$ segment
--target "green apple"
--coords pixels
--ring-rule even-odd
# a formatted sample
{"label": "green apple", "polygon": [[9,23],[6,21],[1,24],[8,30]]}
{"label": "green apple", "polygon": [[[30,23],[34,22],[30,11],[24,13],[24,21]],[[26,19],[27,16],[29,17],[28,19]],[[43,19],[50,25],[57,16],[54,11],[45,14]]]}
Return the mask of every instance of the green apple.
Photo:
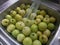
{"label": "green apple", "polygon": [[16,20],[14,19],[10,19],[10,23],[13,24],[17,23],[16,22]]}
{"label": "green apple", "polygon": [[23,45],[32,45],[32,39],[30,37],[26,37],[23,41]]}
{"label": "green apple", "polygon": [[25,26],[25,24],[21,21],[20,21],[16,23],[16,27],[17,29],[22,30]]}
{"label": "green apple", "polygon": [[[32,9],[28,8],[27,10],[26,8],[26,13],[29,14],[33,13],[32,12]],[[27,18],[29,16],[28,14]]]}
{"label": "green apple", "polygon": [[36,33],[32,33],[31,32],[30,37],[32,40],[37,40],[38,38],[37,34]]}
{"label": "green apple", "polygon": [[33,18],[34,20],[37,14],[35,13],[30,13],[32,14],[28,17],[33,20]]}
{"label": "green apple", "polygon": [[48,41],[48,37],[44,35],[42,35],[39,37],[39,41],[40,40],[42,44],[46,44]]}
{"label": "green apple", "polygon": [[16,21],[21,21],[22,20],[22,16],[18,14],[17,13],[15,17]]}
{"label": "green apple", "polygon": [[31,25],[35,24],[35,20],[31,20]]}
{"label": "green apple", "polygon": [[11,18],[12,20],[12,16],[10,15],[6,15],[5,18],[10,20]]}
{"label": "green apple", "polygon": [[20,6],[19,8],[18,6],[15,10],[18,12],[21,10]]}
{"label": "green apple", "polygon": [[23,18],[23,22],[24,22],[26,26],[31,26],[32,24],[31,20],[30,20],[27,18]]}
{"label": "green apple", "polygon": [[37,30],[37,35],[40,36],[42,35],[42,32],[38,31]]}
{"label": "green apple", "polygon": [[22,33],[26,36],[28,36],[31,32],[30,28],[28,27],[24,27],[22,31]]}
{"label": "green apple", "polygon": [[36,19],[35,22],[35,24],[39,24],[41,21],[41,19]]}
{"label": "green apple", "polygon": [[40,13],[40,15],[45,16],[46,14],[47,13],[43,10],[41,10]]}
{"label": "green apple", "polygon": [[37,10],[37,15],[40,15],[40,10]]}
{"label": "green apple", "polygon": [[48,37],[50,36],[51,32],[51,31],[47,29],[42,33]]}
{"label": "green apple", "polygon": [[33,40],[33,45],[42,45],[42,44],[39,40],[35,40],[34,42]]}
{"label": "green apple", "polygon": [[1,23],[2,23],[3,26],[8,26],[9,24],[9,20],[7,19],[3,19]]}
{"label": "green apple", "polygon": [[38,24],[40,32],[41,31],[45,31],[47,28],[47,24],[44,22],[42,22]]}
{"label": "green apple", "polygon": [[26,4],[26,9],[31,7],[30,6],[29,3],[27,6]]}
{"label": "green apple", "polygon": [[35,24],[34,23],[31,27],[31,31],[33,32],[37,32],[38,30],[38,26]]}
{"label": "green apple", "polygon": [[15,28],[15,25],[11,24],[7,26],[7,30],[10,34]]}
{"label": "green apple", "polygon": [[25,14],[25,10],[20,10],[18,13],[22,16],[26,15]]}
{"label": "green apple", "polygon": [[49,18],[45,18],[44,17],[43,22],[46,22],[47,24],[51,21],[50,20]]}
{"label": "green apple", "polygon": [[20,7],[21,9],[25,9],[26,5],[25,4],[21,4]]}
{"label": "green apple", "polygon": [[12,31],[12,35],[16,38],[18,37],[16,36],[20,33],[19,30],[16,29]]}
{"label": "green apple", "polygon": [[17,12],[12,10],[10,13],[10,14],[13,18],[17,13]]}
{"label": "green apple", "polygon": [[45,15],[45,18],[49,18],[50,16],[49,15]]}
{"label": "green apple", "polygon": [[48,29],[51,30],[52,30],[56,27],[55,26],[53,23],[49,23],[48,25]]}
{"label": "green apple", "polygon": [[17,41],[22,42],[23,42],[23,41],[25,38],[24,34],[18,34],[17,37]]}
{"label": "green apple", "polygon": [[36,19],[41,19],[42,21],[44,17],[42,15],[38,15],[37,17],[36,15]]}
{"label": "green apple", "polygon": [[54,23],[56,20],[56,18],[54,17],[50,17],[50,22]]}

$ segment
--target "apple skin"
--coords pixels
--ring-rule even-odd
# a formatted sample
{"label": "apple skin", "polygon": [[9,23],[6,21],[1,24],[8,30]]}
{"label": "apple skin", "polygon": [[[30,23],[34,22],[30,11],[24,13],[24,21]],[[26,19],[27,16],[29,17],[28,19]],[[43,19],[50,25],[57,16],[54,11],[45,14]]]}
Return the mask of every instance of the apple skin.
{"label": "apple skin", "polygon": [[3,19],[1,23],[2,23],[3,26],[8,26],[9,24],[9,20],[7,19]]}
{"label": "apple skin", "polygon": [[44,17],[42,15],[38,15],[37,14],[36,19],[40,19],[43,20]]}
{"label": "apple skin", "polygon": [[15,29],[15,25],[13,24],[9,24],[7,27],[7,31],[10,33]]}
{"label": "apple skin", "polygon": [[25,38],[24,34],[18,34],[17,37],[17,41],[19,42],[23,42],[23,41]]}
{"label": "apple skin", "polygon": [[48,37],[46,35],[42,35],[39,37],[39,41],[40,40],[42,44],[46,44],[48,41]]}
{"label": "apple skin", "polygon": [[41,19],[36,19],[35,21],[35,25],[36,23],[38,25],[41,21]]}
{"label": "apple skin", "polygon": [[37,15],[40,15],[40,10],[37,10]]}
{"label": "apple skin", "polygon": [[42,33],[48,37],[50,36],[51,32],[49,29],[47,29]]}
{"label": "apple skin", "polygon": [[25,4],[21,4],[20,7],[21,9],[25,9],[26,7],[26,5]]}
{"label": "apple skin", "polygon": [[25,24],[21,21],[20,21],[16,23],[16,27],[18,30],[22,30],[25,26]]}
{"label": "apple skin", "polygon": [[34,42],[33,40],[33,45],[42,45],[42,44],[39,40],[35,40]]}
{"label": "apple skin", "polygon": [[10,13],[11,16],[14,17],[16,17],[14,16],[18,13],[16,11],[12,10]]}
{"label": "apple skin", "polygon": [[31,8],[30,7],[29,3],[28,6],[27,4],[25,9]]}
{"label": "apple skin", "polygon": [[25,10],[20,10],[18,13],[23,17],[25,14]]}
{"label": "apple skin", "polygon": [[16,22],[16,20],[14,19],[10,19],[10,23],[13,24],[17,23]]}
{"label": "apple skin", "polygon": [[42,32],[38,31],[37,32],[38,37],[42,35]]}
{"label": "apple skin", "polygon": [[27,26],[32,26],[30,25],[34,24],[34,20],[30,20],[27,18],[23,18],[22,20],[25,24]]}
{"label": "apple skin", "polygon": [[16,36],[20,33],[19,30],[15,29],[16,30],[12,31],[12,35],[16,38],[18,37]]}
{"label": "apple skin", "polygon": [[51,23],[55,23],[56,22],[56,18],[54,17],[50,17],[50,21]]}
{"label": "apple skin", "polygon": [[49,23],[48,25],[48,29],[51,30],[52,30],[56,27],[55,26],[53,23]]}
{"label": "apple skin", "polygon": [[16,21],[21,21],[22,20],[22,16],[18,14],[17,13],[15,17],[14,17]]}
{"label": "apple skin", "polygon": [[45,16],[46,14],[47,13],[43,10],[41,10],[40,13],[40,15]]}
{"label": "apple skin", "polygon": [[15,10],[17,11],[15,12],[18,12],[22,9],[19,7],[18,6]]}
{"label": "apple skin", "polygon": [[41,22],[37,25],[39,26],[39,30],[43,32],[47,29],[47,24],[45,22]]}
{"label": "apple skin", "polygon": [[38,37],[36,33],[31,33],[30,36],[31,39],[34,40],[38,39]]}
{"label": "apple skin", "polygon": [[33,32],[37,32],[38,30],[38,26],[35,24],[34,23],[31,27],[31,31]]}
{"label": "apple skin", "polygon": [[30,28],[28,27],[24,27],[22,31],[22,33],[26,36],[28,36],[31,32]]}
{"label": "apple skin", "polygon": [[31,19],[31,20],[35,19],[35,18],[37,14],[35,13],[31,13],[31,16],[30,14],[29,19]]}
{"label": "apple skin", "polygon": [[32,39],[30,37],[26,37],[23,41],[23,45],[32,45]]}
{"label": "apple skin", "polygon": [[11,18],[12,20],[12,16],[10,15],[6,15],[5,18],[10,20]]}
{"label": "apple skin", "polygon": [[50,16],[49,15],[45,15],[45,18],[49,18]]}
{"label": "apple skin", "polygon": [[43,21],[44,22],[48,24],[50,21],[50,19],[48,18],[44,18]]}

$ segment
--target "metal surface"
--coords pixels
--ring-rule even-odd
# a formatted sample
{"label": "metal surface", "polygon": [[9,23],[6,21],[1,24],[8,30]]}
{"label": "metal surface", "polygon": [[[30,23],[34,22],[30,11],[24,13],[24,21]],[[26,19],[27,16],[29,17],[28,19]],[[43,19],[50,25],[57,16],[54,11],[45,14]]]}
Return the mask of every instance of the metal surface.
{"label": "metal surface", "polygon": [[11,1],[13,0],[9,0],[7,1],[3,4],[0,6],[0,13],[7,9],[8,7],[12,5],[19,0],[15,0]]}
{"label": "metal surface", "polygon": [[9,0],[2,0],[4,1],[0,0],[0,6],[6,2],[7,1]]}
{"label": "metal surface", "polygon": [[10,45],[10,43],[3,37],[5,36],[0,35],[0,44],[3,45]]}
{"label": "metal surface", "polygon": [[[50,5],[50,4],[45,2],[40,4],[40,8],[39,9],[43,9],[47,11],[49,15],[56,17],[57,21],[56,21],[56,28],[54,29],[55,31],[53,31],[49,39],[49,41],[47,42],[47,45],[53,45],[54,41],[57,40],[57,36],[59,36],[58,34],[59,34],[60,31],[60,26],[59,26],[60,25],[60,14],[55,6],[53,7],[51,6],[52,4]],[[15,3],[15,4],[13,4],[13,5],[11,4],[12,6],[10,6],[11,7],[7,6],[6,7],[1,9],[0,11],[1,11],[1,14],[0,14],[0,30],[3,34],[9,40],[10,44],[11,42],[15,43],[16,45],[21,45],[6,31],[6,28],[5,28],[1,25],[1,20],[5,17],[6,13],[8,13],[11,9],[15,9],[17,6],[19,6],[21,3],[32,3],[32,1],[30,0],[29,1],[27,0],[26,2],[25,0],[21,0]],[[4,6],[1,6],[4,7]],[[2,10],[3,9],[3,11]],[[10,2],[11,3],[11,2]],[[8,7],[9,7],[9,8]],[[56,34],[56,35],[55,35]]]}

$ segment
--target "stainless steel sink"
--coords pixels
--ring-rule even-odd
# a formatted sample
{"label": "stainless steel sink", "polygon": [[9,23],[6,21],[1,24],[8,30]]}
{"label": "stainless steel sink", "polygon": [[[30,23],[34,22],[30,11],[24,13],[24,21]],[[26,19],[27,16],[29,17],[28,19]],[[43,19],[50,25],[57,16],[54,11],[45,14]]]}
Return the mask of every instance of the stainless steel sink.
{"label": "stainless steel sink", "polygon": [[[49,39],[49,40],[46,45],[53,45],[53,43],[56,39],[56,36],[57,38],[59,31],[60,33],[60,13],[57,11],[59,11],[59,7],[58,9],[59,5],[57,8],[54,4],[54,6],[52,5],[53,3],[50,4],[50,1],[49,3],[47,2],[41,2],[40,7],[39,9],[43,9],[47,11],[49,15],[56,17],[57,21],[56,22],[56,28],[54,30],[56,31],[53,31]],[[0,15],[0,29],[4,35],[8,38],[13,42],[17,44],[15,45],[21,45],[21,43],[18,43],[6,30],[6,28],[1,25],[1,21],[10,10],[15,8],[21,4],[21,3],[25,3],[28,4],[28,3],[32,4],[34,2],[31,0],[20,0],[18,1],[12,5],[12,4],[9,6],[4,6],[6,7],[2,6],[3,7],[5,8],[0,8],[0,12],[1,10]],[[10,1],[10,3],[11,3],[11,2]]]}

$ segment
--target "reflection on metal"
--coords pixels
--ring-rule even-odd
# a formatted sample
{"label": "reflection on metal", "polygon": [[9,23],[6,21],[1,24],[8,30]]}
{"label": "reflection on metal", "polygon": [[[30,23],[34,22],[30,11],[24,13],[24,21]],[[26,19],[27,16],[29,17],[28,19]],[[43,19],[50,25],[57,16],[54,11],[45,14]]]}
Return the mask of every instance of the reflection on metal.
{"label": "reflection on metal", "polygon": [[3,45],[1,41],[0,44],[1,45]]}
{"label": "reflection on metal", "polygon": [[1,7],[0,5],[0,13],[1,13],[5,10],[10,6],[17,2],[19,0],[15,0],[11,1],[13,0],[9,0],[3,4],[2,5]]}
{"label": "reflection on metal", "polygon": [[[57,44],[58,45],[58,41],[60,41],[60,36],[59,38],[60,34],[60,25],[58,29],[58,30],[55,36],[54,35],[54,39],[51,41],[50,45],[54,45],[53,44],[56,45]],[[55,44],[55,43],[56,43],[56,44]]]}
{"label": "reflection on metal", "polygon": [[8,34],[4,32],[2,28],[0,26],[0,29],[2,32],[3,33],[13,42],[17,45],[21,45],[20,44],[11,38]]}
{"label": "reflection on metal", "polygon": [[1,34],[0,36],[0,44],[3,45],[10,45],[10,44]]}

